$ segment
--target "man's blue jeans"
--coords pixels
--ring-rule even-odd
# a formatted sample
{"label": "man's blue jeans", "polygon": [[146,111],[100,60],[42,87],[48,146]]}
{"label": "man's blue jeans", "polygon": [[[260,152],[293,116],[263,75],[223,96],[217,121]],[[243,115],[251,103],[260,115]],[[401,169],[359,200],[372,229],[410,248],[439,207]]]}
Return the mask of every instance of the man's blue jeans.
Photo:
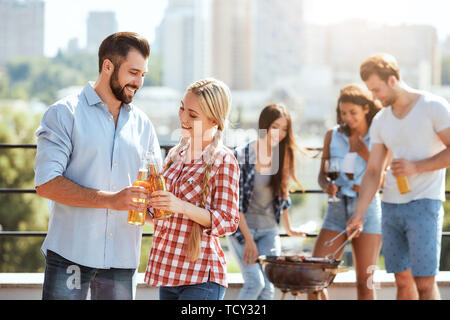
{"label": "man's blue jeans", "polygon": [[48,249],[46,257],[46,266],[42,299],[45,300],[86,300],[88,293],[90,287],[91,291],[91,300],[132,300],[134,290],[133,279],[136,269],[99,269],[82,266],[68,260],[53,252]]}

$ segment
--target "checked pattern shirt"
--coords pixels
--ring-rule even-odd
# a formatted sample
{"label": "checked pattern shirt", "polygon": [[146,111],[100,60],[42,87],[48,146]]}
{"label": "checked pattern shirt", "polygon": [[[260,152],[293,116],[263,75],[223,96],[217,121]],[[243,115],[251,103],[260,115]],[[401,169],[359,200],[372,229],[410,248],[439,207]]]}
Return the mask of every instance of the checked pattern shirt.
{"label": "checked pattern shirt", "polygon": [[[154,231],[153,242],[145,275],[145,281],[152,286],[175,286],[205,283],[209,280],[227,288],[226,273],[226,260],[218,238],[235,232],[239,223],[239,166],[231,150],[220,144],[217,148],[213,159],[214,163],[211,171],[209,183],[209,193],[204,207],[211,213],[211,228],[203,228],[201,243],[201,254],[197,260],[191,261],[185,257],[188,239],[194,222],[182,214],[175,213],[169,218],[161,220],[154,220]],[[165,172],[167,190],[182,200],[187,201],[198,206],[201,205],[202,180],[205,165],[201,158],[186,164],[186,147]],[[202,154],[207,153],[208,145]],[[169,152],[168,160],[174,149]]]}

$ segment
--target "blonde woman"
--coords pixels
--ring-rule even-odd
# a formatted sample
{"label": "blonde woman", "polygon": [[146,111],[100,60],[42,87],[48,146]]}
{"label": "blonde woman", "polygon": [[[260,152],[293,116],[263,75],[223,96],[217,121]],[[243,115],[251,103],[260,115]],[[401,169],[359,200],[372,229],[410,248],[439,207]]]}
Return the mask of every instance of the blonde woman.
{"label": "blonde woman", "polygon": [[223,145],[222,137],[226,124],[231,102],[231,96],[228,87],[219,80],[209,78],[195,82],[189,86],[181,103],[179,114],[182,136],[180,143],[169,151],[164,164],[164,174],[168,191],[158,191],[151,194],[150,206],[154,208],[168,210],[174,213],[170,218],[162,220],[154,220],[154,236],[145,277],[146,282],[150,285],[159,287],[160,300],[222,300],[227,286],[226,275],[226,260],[219,242],[219,237],[234,233],[239,225],[238,205],[239,201],[239,167],[233,152]]}

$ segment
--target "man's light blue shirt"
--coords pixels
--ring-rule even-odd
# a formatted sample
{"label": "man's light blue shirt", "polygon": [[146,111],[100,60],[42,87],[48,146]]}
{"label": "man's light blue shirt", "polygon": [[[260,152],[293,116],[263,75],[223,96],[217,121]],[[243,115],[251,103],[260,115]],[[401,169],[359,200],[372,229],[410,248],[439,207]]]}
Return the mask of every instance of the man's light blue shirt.
{"label": "man's light blue shirt", "polygon": [[[35,185],[39,186],[61,175],[84,187],[98,190],[115,192],[131,185],[137,177],[142,158],[147,151],[154,151],[157,157],[161,157],[160,147],[152,123],[143,112],[131,104],[122,104],[116,127],[113,117],[89,82],[80,93],[61,100],[47,109],[36,132],[38,140],[35,167]],[[127,211],[120,211],[69,206],[49,200],[50,217],[47,235],[42,246],[42,250],[45,256],[48,249],[73,262],[93,268],[137,268],[139,263],[142,233],[142,227],[127,224]]]}

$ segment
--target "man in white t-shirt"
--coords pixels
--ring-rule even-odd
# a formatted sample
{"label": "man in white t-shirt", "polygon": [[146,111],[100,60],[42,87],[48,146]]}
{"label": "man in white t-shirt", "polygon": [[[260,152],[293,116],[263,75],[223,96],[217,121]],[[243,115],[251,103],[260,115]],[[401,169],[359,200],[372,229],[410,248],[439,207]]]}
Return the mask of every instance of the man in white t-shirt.
{"label": "man in white t-shirt", "polygon": [[[409,87],[400,78],[400,73],[395,58],[387,54],[377,54],[368,58],[361,64],[360,73],[362,79],[375,97],[386,107],[375,116],[370,130],[372,147],[365,175],[362,181],[359,195],[354,213],[347,225],[347,231],[350,235],[355,229],[361,232],[364,213],[380,185],[387,162],[392,159],[388,168],[383,188],[382,209],[382,228],[383,252],[387,272],[395,274],[397,289],[397,299],[440,299],[440,295],[434,278],[439,270],[439,264],[442,230],[443,212],[442,203],[445,199],[445,170],[450,164],[450,106],[446,100],[430,93],[416,90]],[[396,180],[405,176],[409,184],[409,192],[400,193]]]}

